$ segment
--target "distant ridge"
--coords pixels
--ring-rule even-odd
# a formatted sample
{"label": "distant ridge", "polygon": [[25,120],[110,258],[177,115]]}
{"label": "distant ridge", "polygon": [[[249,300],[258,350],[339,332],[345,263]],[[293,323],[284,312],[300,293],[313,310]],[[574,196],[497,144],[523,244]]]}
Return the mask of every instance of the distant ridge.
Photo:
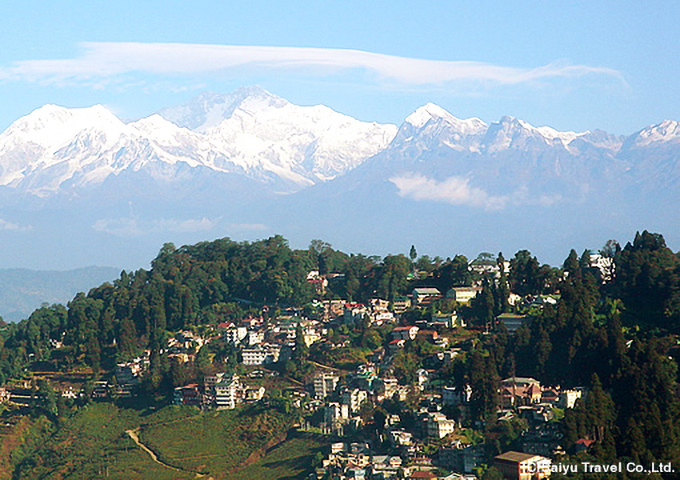
{"label": "distant ridge", "polygon": [[79,292],[87,293],[90,289],[107,282],[111,282],[119,276],[120,270],[108,267],[86,267],[67,271],[41,271],[25,269],[0,269],[0,314],[6,322],[15,322],[28,317],[33,311],[44,303],[52,304],[57,303],[64,304],[69,301]]}

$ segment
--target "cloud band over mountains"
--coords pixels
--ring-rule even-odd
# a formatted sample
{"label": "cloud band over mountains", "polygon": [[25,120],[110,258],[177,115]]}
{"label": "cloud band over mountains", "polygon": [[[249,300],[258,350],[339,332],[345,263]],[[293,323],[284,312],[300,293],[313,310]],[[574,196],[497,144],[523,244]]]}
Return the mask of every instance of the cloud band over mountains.
{"label": "cloud band over mountains", "polygon": [[547,195],[530,196],[527,188],[523,187],[507,195],[493,195],[482,189],[471,185],[468,179],[456,176],[452,176],[440,181],[414,172],[409,172],[404,174],[392,177],[388,180],[397,187],[399,196],[417,201],[425,201],[450,204],[460,206],[464,206],[491,211],[498,211],[510,206],[537,205],[548,207],[563,200],[560,195],[545,196]]}
{"label": "cloud band over mountains", "polygon": [[444,85],[456,82],[470,82],[501,85],[514,85],[542,81],[589,76],[597,76],[623,82],[620,72],[609,68],[556,62],[533,68],[510,67],[472,61],[448,61],[411,58],[347,49],[259,46],[212,45],[169,43],[90,43],[81,43],[81,53],[73,58],[59,59],[22,60],[0,70],[0,78],[8,80],[23,80],[58,83],[62,81],[91,81],[103,78],[135,73],[172,75],[228,74],[233,71],[300,73],[323,76],[359,70],[376,76],[379,81],[412,86]]}

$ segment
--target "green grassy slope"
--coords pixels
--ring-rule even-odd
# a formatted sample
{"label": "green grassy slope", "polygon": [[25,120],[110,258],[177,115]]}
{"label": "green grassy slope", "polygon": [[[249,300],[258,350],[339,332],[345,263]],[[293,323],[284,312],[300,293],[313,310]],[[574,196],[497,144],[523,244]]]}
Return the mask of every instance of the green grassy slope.
{"label": "green grassy slope", "polygon": [[[202,412],[192,407],[169,406],[159,410],[123,408],[110,403],[95,403],[83,408],[57,426],[33,428],[32,438],[8,459],[0,473],[0,478],[60,479],[100,478],[141,479],[150,478],[161,479],[210,478],[214,479],[249,478],[296,478],[310,471],[313,458],[323,444],[317,440],[286,437],[293,422],[292,418],[272,409],[266,409],[260,406],[250,406],[231,411],[216,411]],[[135,442],[134,435],[146,449]]]}

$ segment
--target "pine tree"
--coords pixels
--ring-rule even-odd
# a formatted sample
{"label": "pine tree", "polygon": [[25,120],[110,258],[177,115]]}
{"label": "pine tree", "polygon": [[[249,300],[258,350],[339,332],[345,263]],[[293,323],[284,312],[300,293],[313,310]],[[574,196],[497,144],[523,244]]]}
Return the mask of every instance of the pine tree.
{"label": "pine tree", "polygon": [[563,270],[570,276],[576,275],[579,271],[579,263],[578,256],[575,250],[571,248],[569,255],[565,260],[563,264]]}

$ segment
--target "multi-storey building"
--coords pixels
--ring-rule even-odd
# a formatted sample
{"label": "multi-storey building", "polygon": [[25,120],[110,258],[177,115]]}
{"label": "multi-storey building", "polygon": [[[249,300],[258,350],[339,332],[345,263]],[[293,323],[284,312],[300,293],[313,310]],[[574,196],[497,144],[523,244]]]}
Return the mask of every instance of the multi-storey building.
{"label": "multi-storey building", "polygon": [[279,359],[281,351],[281,347],[277,345],[265,344],[257,345],[252,348],[246,348],[241,351],[244,365],[260,365],[277,362]]}
{"label": "multi-storey building", "polygon": [[317,375],[314,379],[313,387],[314,393],[315,398],[319,399],[323,399],[335,391],[336,388],[339,381],[339,376],[333,374],[323,373],[324,374]]}
{"label": "multi-storey building", "polygon": [[356,388],[354,389],[344,389],[341,394],[342,404],[348,405],[351,413],[355,413],[359,412],[362,403],[368,399],[368,393],[367,391]]}
{"label": "multi-storey building", "polygon": [[511,451],[503,454],[499,455],[494,458],[494,466],[500,471],[504,478],[512,480],[528,480],[549,478],[551,471],[551,460],[542,456]]}
{"label": "multi-storey building", "polygon": [[236,408],[237,404],[241,402],[242,398],[242,392],[243,388],[241,384],[238,376],[234,375],[229,377],[224,377],[214,386],[215,394],[215,406],[219,409],[232,409]]}
{"label": "multi-storey building", "polygon": [[429,413],[426,423],[428,437],[442,438],[454,431],[455,427],[455,421],[447,418],[444,414],[437,412]]}

